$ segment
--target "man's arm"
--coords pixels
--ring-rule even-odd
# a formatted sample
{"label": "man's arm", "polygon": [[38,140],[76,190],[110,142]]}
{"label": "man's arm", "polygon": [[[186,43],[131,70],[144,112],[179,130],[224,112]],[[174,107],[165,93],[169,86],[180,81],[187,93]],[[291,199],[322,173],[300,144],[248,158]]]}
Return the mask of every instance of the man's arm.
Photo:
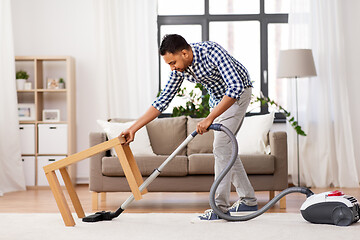
{"label": "man's arm", "polygon": [[137,131],[150,122],[160,115],[161,112],[154,107],[152,106],[151,105],[147,111],[146,111],[144,115],[139,118],[133,125],[119,135],[125,137],[126,142],[123,144],[128,144],[134,140],[135,134]]}
{"label": "man's arm", "polygon": [[142,116],[128,129],[122,132],[120,135],[125,137],[126,141],[124,144],[128,144],[134,140],[135,134],[138,130],[153,120],[161,114],[161,112],[165,110],[169,105],[172,100],[175,96],[183,81],[184,81],[183,74],[177,71],[172,71],[170,75],[169,80],[158,98],[154,101],[152,105],[143,116]]}
{"label": "man's arm", "polygon": [[196,129],[199,134],[202,134],[208,131],[208,127],[212,124],[214,120],[224,112],[231,106],[236,102],[236,99],[232,98],[228,96],[224,95],[224,96],[217,106],[216,106],[206,118],[197,124],[197,129]]}

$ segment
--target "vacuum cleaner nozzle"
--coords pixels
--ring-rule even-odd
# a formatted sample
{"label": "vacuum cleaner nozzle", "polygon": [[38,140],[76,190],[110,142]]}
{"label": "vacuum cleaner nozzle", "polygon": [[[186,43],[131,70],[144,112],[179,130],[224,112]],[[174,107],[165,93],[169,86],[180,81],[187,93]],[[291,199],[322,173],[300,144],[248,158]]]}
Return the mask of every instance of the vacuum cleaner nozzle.
{"label": "vacuum cleaner nozzle", "polygon": [[99,212],[96,212],[96,213],[83,218],[82,221],[85,222],[92,222],[105,221],[109,221],[117,217],[125,210],[120,207],[117,211],[113,212],[108,211],[108,212],[103,211]]}
{"label": "vacuum cleaner nozzle", "polygon": [[112,220],[111,213],[112,212],[108,212],[102,211],[100,212],[96,212],[96,213],[83,218],[82,221],[85,222],[93,222],[104,221],[108,221]]}

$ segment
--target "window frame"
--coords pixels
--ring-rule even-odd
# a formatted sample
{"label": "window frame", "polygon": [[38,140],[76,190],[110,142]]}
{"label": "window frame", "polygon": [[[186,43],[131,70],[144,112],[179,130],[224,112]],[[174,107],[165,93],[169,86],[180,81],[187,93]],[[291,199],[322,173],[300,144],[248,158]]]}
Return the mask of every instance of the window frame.
{"label": "window frame", "polygon": [[[284,23],[284,24],[288,23],[288,13],[265,13],[265,0],[260,0],[260,11],[256,14],[209,14],[209,0],[204,0],[205,7],[203,15],[158,15],[157,21],[158,27],[158,46],[160,46],[161,37],[160,34],[161,25],[202,25],[202,41],[209,41],[209,34],[210,22],[215,22],[248,21],[260,21],[260,75],[261,79],[260,88],[266,98],[268,95],[268,80],[264,76],[265,70],[268,74],[268,24]],[[262,106],[259,113],[247,113],[247,115],[259,115],[268,113],[268,105]],[[274,122],[285,122],[286,120],[284,115],[280,113],[276,113]],[[159,76],[161,76],[160,68],[161,58],[159,55]],[[167,117],[172,114],[161,114],[161,117]],[[159,79],[159,91],[161,91],[161,79]]]}

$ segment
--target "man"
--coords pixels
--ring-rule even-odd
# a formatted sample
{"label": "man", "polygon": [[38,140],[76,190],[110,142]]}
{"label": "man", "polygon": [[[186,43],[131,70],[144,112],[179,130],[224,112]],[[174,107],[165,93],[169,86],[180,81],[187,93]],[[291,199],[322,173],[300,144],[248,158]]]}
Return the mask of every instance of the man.
{"label": "man", "polygon": [[[157,117],[167,108],[169,104],[176,94],[184,79],[194,83],[200,83],[206,88],[210,95],[209,104],[212,110],[208,116],[197,124],[196,130],[200,134],[207,132],[208,127],[214,122],[222,124],[228,128],[236,135],[243,121],[251,96],[251,90],[252,86],[249,75],[245,67],[240,63],[218,44],[214,42],[205,42],[190,44],[180,35],[173,34],[164,36],[160,48],[160,53],[166,63],[169,64],[172,72],[166,85],[160,96],[154,101],[152,105],[143,116],[138,119],[130,128],[120,134],[125,137],[127,144],[134,140],[134,135],[138,130]],[[217,190],[215,200],[218,207],[225,213],[229,214],[233,212],[250,211],[257,211],[257,201],[252,187],[240,159],[238,158],[231,171],[222,181]],[[215,131],[214,136],[213,151],[215,158],[215,179],[227,164],[231,156],[232,146],[226,134],[222,132]],[[229,202],[231,181],[235,187],[240,199],[231,206]],[[202,220],[216,220],[220,218],[209,208],[203,215],[198,217]]]}

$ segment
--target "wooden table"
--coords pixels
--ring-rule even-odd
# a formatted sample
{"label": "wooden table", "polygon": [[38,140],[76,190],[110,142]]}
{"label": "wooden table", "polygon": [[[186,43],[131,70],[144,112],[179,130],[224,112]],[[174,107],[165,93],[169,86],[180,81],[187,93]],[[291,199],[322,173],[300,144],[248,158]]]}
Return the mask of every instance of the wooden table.
{"label": "wooden table", "polygon": [[94,146],[88,149],[72,155],[43,167],[45,173],[51,189],[64,222],[66,226],[75,226],[75,222],[71,214],[70,208],[67,203],[63,192],[56,175],[55,171],[59,170],[64,181],[67,190],[78,217],[81,218],[85,217],[84,212],[67,170],[67,166],[68,166],[111,148],[114,148],[117,154],[122,167],[131,190],[136,201],[142,199],[142,194],[148,193],[146,188],[140,193],[139,187],[143,182],[142,177],[129,145],[121,145],[125,142],[124,138],[118,137]]}

